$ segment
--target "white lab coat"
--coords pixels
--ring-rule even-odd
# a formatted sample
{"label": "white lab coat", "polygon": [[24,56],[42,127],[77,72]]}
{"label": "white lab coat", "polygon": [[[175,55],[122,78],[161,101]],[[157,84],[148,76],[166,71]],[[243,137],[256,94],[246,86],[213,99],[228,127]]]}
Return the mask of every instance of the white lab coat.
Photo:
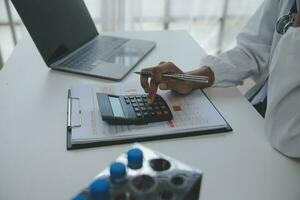
{"label": "white lab coat", "polygon": [[215,74],[215,86],[220,87],[227,87],[242,84],[244,79],[251,77],[257,83],[254,87],[250,89],[246,96],[248,98],[254,94],[267,82],[268,103],[265,121],[266,132],[272,146],[284,154],[291,157],[300,157],[300,28],[290,28],[283,36],[277,33],[275,29],[276,22],[282,15],[288,14],[295,0],[265,0],[246,26],[237,37],[237,46],[234,48],[218,56],[208,56],[202,59],[202,65],[206,65],[211,67]]}

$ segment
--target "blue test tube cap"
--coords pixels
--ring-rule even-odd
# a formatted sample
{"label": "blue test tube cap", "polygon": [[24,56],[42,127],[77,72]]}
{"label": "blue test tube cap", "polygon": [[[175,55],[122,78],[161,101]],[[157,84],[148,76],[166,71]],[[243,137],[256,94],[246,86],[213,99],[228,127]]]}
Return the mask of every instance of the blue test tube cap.
{"label": "blue test tube cap", "polygon": [[83,194],[79,194],[79,195],[73,198],[72,200],[88,200],[88,199],[87,195]]}
{"label": "blue test tube cap", "polygon": [[108,180],[102,179],[97,179],[91,184],[90,189],[91,194],[92,198],[92,199],[97,200],[109,200],[110,198],[110,184]]}
{"label": "blue test tube cap", "polygon": [[133,149],[132,149],[127,152],[128,162],[128,167],[132,169],[140,169],[143,165],[143,153],[140,149],[136,148],[135,148]]}
{"label": "blue test tube cap", "polygon": [[116,163],[111,164],[110,169],[110,177],[113,182],[117,182],[124,179],[125,178],[127,173],[126,172],[126,166],[124,164],[119,162],[114,162]]}

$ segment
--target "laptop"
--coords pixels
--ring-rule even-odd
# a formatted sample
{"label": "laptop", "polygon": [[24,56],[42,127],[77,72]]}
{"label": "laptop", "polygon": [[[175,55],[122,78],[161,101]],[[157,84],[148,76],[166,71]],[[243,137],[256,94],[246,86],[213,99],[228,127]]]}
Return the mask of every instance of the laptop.
{"label": "laptop", "polygon": [[104,78],[115,80],[122,80],[128,72],[142,60],[155,46],[155,42],[142,40],[105,36],[99,34],[83,0],[11,0],[44,60],[48,67],[52,69]]}

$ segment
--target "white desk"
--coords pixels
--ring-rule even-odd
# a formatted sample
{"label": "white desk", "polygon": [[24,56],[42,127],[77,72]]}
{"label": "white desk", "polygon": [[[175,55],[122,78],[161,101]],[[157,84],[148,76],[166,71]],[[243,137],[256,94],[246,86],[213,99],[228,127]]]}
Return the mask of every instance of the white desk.
{"label": "white desk", "polygon": [[[50,70],[43,62],[31,39],[27,36],[20,42],[0,73],[0,199],[10,200],[19,199],[38,200],[69,199],[90,182],[92,178],[121,153],[129,148],[130,144],[71,151],[66,151],[66,109],[67,89],[76,84],[109,82],[101,79]],[[300,162],[286,158],[271,148],[264,133],[263,120],[236,88],[220,89],[207,89],[206,92],[234,129],[233,133],[146,142],[142,144],[176,158],[202,170],[205,173],[201,192],[201,200],[293,200],[300,200]],[[161,60],[172,61],[187,70],[198,66],[200,57],[204,52],[186,32],[180,31],[173,32],[150,32],[128,33],[120,34],[124,36],[158,41],[157,46],[139,65],[136,69],[157,64]],[[138,77],[132,73],[123,81],[134,80],[138,81]]]}

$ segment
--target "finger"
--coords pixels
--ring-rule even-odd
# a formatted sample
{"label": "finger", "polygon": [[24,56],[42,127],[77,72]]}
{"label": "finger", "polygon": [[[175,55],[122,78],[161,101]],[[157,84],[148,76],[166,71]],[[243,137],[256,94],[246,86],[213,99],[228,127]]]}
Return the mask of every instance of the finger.
{"label": "finger", "polygon": [[153,78],[152,80],[151,78],[150,85],[148,100],[148,104],[152,104],[155,100],[156,95],[158,87],[158,85]]}
{"label": "finger", "polygon": [[[150,89],[149,85],[148,78],[147,76],[140,75],[140,81],[141,85],[146,93],[150,92],[149,91],[149,87]],[[152,71],[152,68],[146,68],[142,70],[142,72],[151,71]]]}
{"label": "finger", "polygon": [[171,90],[181,94],[183,94],[187,93],[191,90],[187,89],[190,87],[187,86],[187,82],[186,81],[170,79],[167,81],[162,83],[166,84],[166,90]]}
{"label": "finger", "polygon": [[173,90],[180,86],[182,83],[182,81],[174,79],[170,79],[168,78],[166,79],[165,79],[163,83],[167,86],[167,89]]}
{"label": "finger", "polygon": [[163,82],[159,84],[160,91],[161,90],[169,90],[168,83],[167,82]]}
{"label": "finger", "polygon": [[173,80],[171,81],[175,83],[169,83],[169,89],[178,93],[182,94],[186,94],[190,92],[191,92],[192,88],[191,83],[186,81],[178,80]]}
{"label": "finger", "polygon": [[152,70],[153,75],[152,79],[154,80],[157,85],[161,82],[162,78],[162,72],[163,68],[159,66],[158,67],[154,67]]}
{"label": "finger", "polygon": [[155,81],[158,84],[164,81],[164,82],[167,81],[166,79],[162,77],[162,74],[165,73],[181,73],[181,72],[173,63],[169,62],[160,62],[163,63],[158,66],[152,68],[153,77],[152,77]]}
{"label": "finger", "polygon": [[162,61],[158,64],[161,65],[167,63],[164,61]]}
{"label": "finger", "polygon": [[183,73],[174,63],[170,62],[160,62],[162,63],[158,66],[161,68],[161,73]]}

